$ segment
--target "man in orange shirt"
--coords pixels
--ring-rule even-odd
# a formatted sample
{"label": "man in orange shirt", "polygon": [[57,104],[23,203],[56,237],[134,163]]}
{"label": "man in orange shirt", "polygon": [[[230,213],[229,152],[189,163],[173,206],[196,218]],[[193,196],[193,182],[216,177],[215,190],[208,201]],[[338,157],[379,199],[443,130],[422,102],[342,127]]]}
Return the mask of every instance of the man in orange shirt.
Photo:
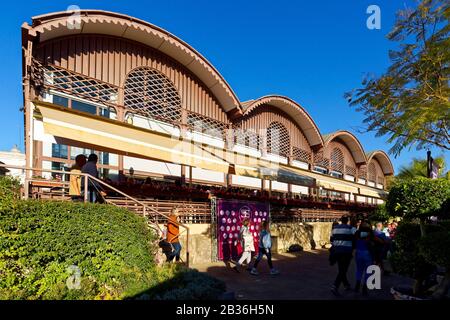
{"label": "man in orange shirt", "polygon": [[174,250],[173,251],[168,257],[168,261],[170,262],[175,258],[177,262],[180,261],[181,243],[180,245],[179,238],[179,223],[178,219],[179,217],[179,213],[177,208],[173,208],[170,216],[169,217],[167,224],[167,240],[172,246]]}

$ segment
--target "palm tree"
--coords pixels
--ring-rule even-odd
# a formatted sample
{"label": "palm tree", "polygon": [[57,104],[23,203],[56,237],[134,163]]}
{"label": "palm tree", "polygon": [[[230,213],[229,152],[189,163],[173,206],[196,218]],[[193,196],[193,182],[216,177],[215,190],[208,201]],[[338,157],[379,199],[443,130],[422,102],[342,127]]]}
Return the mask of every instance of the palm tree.
{"label": "palm tree", "polygon": [[[399,172],[396,177],[399,178],[407,178],[423,177],[427,177],[427,159],[420,159],[414,158],[412,162],[407,166],[402,166]],[[450,171],[445,174],[445,158],[441,156],[433,160],[439,165],[439,177],[445,177],[449,178]]]}

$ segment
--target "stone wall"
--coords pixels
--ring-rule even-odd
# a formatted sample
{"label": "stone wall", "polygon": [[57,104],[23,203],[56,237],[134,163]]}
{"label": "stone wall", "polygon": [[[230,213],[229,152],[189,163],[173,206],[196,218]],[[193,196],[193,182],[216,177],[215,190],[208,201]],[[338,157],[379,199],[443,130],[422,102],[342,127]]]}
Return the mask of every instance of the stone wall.
{"label": "stone wall", "polygon": [[[291,245],[298,244],[305,250],[311,250],[320,248],[324,245],[329,243],[332,222],[307,222],[305,223],[275,223],[271,224],[271,233],[273,237],[273,246],[272,248],[274,252],[286,252]],[[212,238],[211,228],[211,224],[188,224],[190,231],[189,249],[190,255],[190,264],[192,265],[211,262],[213,250],[212,246],[214,242]],[[180,238],[182,249],[182,259],[184,260],[186,256],[186,237],[184,233]]]}
{"label": "stone wall", "polygon": [[319,249],[330,242],[331,229],[332,223],[330,222],[306,222],[302,223],[300,222],[296,223],[290,222],[292,223],[275,223],[271,224],[271,233],[273,237],[273,251],[278,252],[286,252],[291,245],[298,244],[305,250],[310,250]]}

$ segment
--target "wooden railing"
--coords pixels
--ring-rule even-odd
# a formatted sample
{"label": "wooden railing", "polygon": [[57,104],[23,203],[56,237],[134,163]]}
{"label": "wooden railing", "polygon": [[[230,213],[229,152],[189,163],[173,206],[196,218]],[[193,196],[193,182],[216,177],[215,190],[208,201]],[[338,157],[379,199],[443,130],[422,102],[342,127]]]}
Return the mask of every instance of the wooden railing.
{"label": "wooden railing", "polygon": [[[169,215],[171,211],[175,206],[178,209],[180,222],[186,224],[207,224],[211,223],[211,208],[209,202],[174,201],[166,200],[159,200],[139,199],[139,201],[143,203],[148,207],[152,208],[157,211],[164,214]],[[126,198],[120,197],[107,197],[107,202],[139,212],[140,207],[136,206]],[[158,223],[162,223],[165,221],[160,219],[160,217],[156,217]]]}
{"label": "wooden railing", "polygon": [[[33,178],[26,178],[24,183],[22,195],[24,199],[29,199],[31,189],[31,196],[35,198],[64,201],[71,199],[67,192],[68,186],[68,181],[71,175],[81,176],[84,182],[83,198],[84,202],[88,202],[88,197],[89,193],[88,186],[97,184],[102,186],[102,188],[109,189],[120,195],[137,210],[131,210],[141,215],[147,220],[149,227],[154,229],[161,234],[162,230],[160,226],[160,221],[167,221],[169,218],[168,214],[162,213],[155,208],[144,203],[134,198],[114,187],[97,178],[85,173],[73,173],[65,171],[17,166],[0,164],[0,167],[11,169],[18,169],[23,170],[28,173],[27,175]],[[183,229],[178,236],[179,237],[186,232],[186,258],[185,262],[189,267],[189,227],[180,222],[179,225]],[[51,180],[40,177],[36,177],[37,172],[55,173],[61,176],[62,180]],[[43,192],[33,193],[33,188],[42,189],[48,189]],[[108,201],[108,197],[103,199],[109,204],[118,206],[112,201]]]}
{"label": "wooden railing", "polygon": [[339,220],[344,214],[351,214],[346,211],[337,210],[319,209],[301,209],[296,211],[291,211],[271,212],[271,220],[274,222],[331,222]]}

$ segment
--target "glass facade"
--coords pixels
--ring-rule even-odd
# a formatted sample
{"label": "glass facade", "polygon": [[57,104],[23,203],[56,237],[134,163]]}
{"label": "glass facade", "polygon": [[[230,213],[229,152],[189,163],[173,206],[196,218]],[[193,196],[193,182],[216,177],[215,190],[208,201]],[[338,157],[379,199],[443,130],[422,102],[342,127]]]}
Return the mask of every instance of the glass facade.
{"label": "glass facade", "polygon": [[72,109],[74,109],[80,111],[89,113],[95,115],[97,114],[97,107],[94,105],[82,102],[76,100],[72,100]]}
{"label": "glass facade", "polygon": [[69,100],[70,99],[56,95],[53,95],[53,103],[64,107],[68,107],[69,103],[68,104]]}
{"label": "glass facade", "polygon": [[68,147],[67,145],[55,144],[53,142],[52,147],[52,157],[55,158],[67,159],[68,155]]}

